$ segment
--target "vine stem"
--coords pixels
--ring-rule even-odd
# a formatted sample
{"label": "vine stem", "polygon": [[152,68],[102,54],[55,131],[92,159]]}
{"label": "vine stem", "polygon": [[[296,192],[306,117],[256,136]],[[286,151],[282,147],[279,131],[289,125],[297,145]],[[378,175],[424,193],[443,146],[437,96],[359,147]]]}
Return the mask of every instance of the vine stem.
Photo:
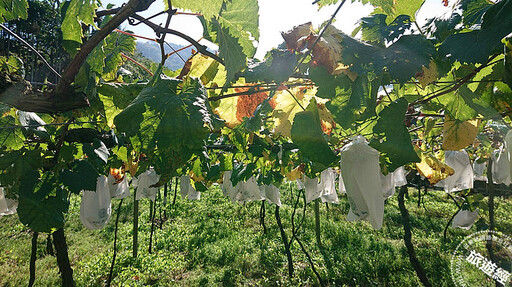
{"label": "vine stem", "polygon": [[215,60],[224,65],[224,61],[218,56],[211,52],[207,50],[207,47],[201,44],[195,40],[191,37],[185,34],[175,30],[167,28],[164,28],[152,22],[137,14],[133,14],[131,17],[142,22],[152,29],[158,34],[165,32],[169,34],[177,36],[187,41],[196,47],[199,52],[214,59]]}
{"label": "vine stem", "polygon": [[290,250],[290,246],[288,242],[287,236],[282,225],[281,219],[279,211],[280,207],[276,205],[275,214],[276,221],[280,230],[282,241],[285,247],[285,251],[287,258],[288,262],[288,266],[289,278],[291,279],[293,276],[294,271],[293,262],[292,256]]}
{"label": "vine stem", "polygon": [[85,61],[92,50],[106,37],[123,22],[136,12],[145,10],[156,0],[130,0],[127,4],[122,7],[106,24],[85,42],[66,68],[56,88],[55,93],[65,95],[69,89],[80,68]]}
{"label": "vine stem", "polygon": [[438,97],[456,90],[458,89],[472,78],[480,71],[484,68],[491,65],[495,63],[491,61],[498,56],[496,53],[496,55],[492,55],[488,60],[486,64],[481,65],[470,73],[462,78],[454,85],[450,88],[434,94],[422,100],[418,100],[410,104],[423,104],[428,102]]}
{"label": "vine stem", "polygon": [[31,250],[30,265],[29,269],[30,275],[28,286],[30,287],[34,285],[35,279],[36,259],[37,259],[36,254],[37,256],[37,246],[38,232],[33,232]]}
{"label": "vine stem", "polygon": [[411,240],[412,236],[411,228],[409,220],[409,214],[406,208],[404,201],[404,196],[407,190],[407,186],[401,186],[398,197],[398,203],[402,218],[402,223],[404,227],[404,241],[406,246],[410,261],[418,277],[424,286],[428,287],[432,286],[425,274],[425,273],[421,265],[416,256],[415,250]]}
{"label": "vine stem", "polygon": [[123,53],[119,53],[121,54],[121,56],[130,61],[144,70],[148,73],[149,73],[151,77],[153,77],[153,73],[147,68],[135,60],[128,56]]}
{"label": "vine stem", "polygon": [[320,33],[311,46],[312,47],[308,47],[308,51],[303,56],[300,61],[296,65],[293,70],[294,71],[298,70],[297,69],[311,53],[313,49],[318,42],[321,38],[327,29],[329,27],[339,11],[346,1],[347,0],[343,0],[338,6],[337,8]]}
{"label": "vine stem", "polygon": [[117,239],[118,229],[118,225],[120,214],[120,210],[124,199],[121,199],[118,206],[117,211],[115,224],[114,241],[113,252],[113,256],[107,281],[107,286],[110,286],[113,276],[113,271],[115,263],[117,252]]}
{"label": "vine stem", "polygon": [[73,271],[69,262],[68,249],[66,242],[63,228],[61,228],[52,233],[53,241],[56,253],[57,261],[62,280],[62,287],[71,287],[75,286],[73,278]]}

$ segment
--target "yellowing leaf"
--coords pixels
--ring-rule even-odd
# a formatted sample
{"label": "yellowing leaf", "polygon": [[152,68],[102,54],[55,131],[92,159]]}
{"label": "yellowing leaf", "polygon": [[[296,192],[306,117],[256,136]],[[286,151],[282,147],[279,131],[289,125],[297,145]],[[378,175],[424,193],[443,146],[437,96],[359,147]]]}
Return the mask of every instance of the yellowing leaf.
{"label": "yellowing leaf", "polygon": [[449,166],[442,162],[440,160],[430,153],[423,152],[417,150],[418,154],[421,159],[421,163],[415,163],[418,172],[429,180],[430,184],[434,185],[441,180],[446,178],[449,176],[454,174],[454,170]]}
{"label": "yellowing leaf", "polygon": [[188,60],[178,78],[183,78],[184,76],[191,77],[195,77],[200,79],[203,85],[208,85],[210,83],[214,83],[218,86],[223,86],[225,82],[226,76],[226,72],[224,66],[220,65],[217,61],[207,56],[201,54],[197,54]]}
{"label": "yellowing leaf", "polygon": [[284,39],[288,49],[294,51],[302,48],[303,44],[302,43],[299,47],[299,39],[300,39],[307,36],[313,32],[312,22],[307,22],[309,23],[302,24],[294,27],[290,30],[286,32],[282,32],[281,34]]}
{"label": "yellowing leaf", "polygon": [[[239,121],[243,121],[246,116],[247,118],[252,117],[256,109],[264,100],[268,98],[268,92],[260,92],[254,93],[253,88],[239,88],[235,88],[236,93],[247,92],[253,92],[246,95],[237,96],[236,117]],[[274,99],[269,101],[270,106],[273,108],[275,107],[275,103]],[[255,88],[254,89],[258,90],[261,88]]]}
{"label": "yellowing leaf", "polygon": [[330,100],[314,96],[316,95],[317,89],[316,87],[295,87],[288,90],[282,90],[277,92],[274,98],[276,103],[274,110],[273,116],[275,119],[275,127],[274,134],[291,137],[291,127],[296,113],[303,111],[303,107],[307,107],[311,99],[315,98],[317,102],[317,106],[321,122],[321,127],[323,132],[329,135],[336,124],[332,115],[324,104]]}
{"label": "yellowing leaf", "polygon": [[479,121],[476,119],[462,122],[454,120],[445,115],[445,120],[443,130],[443,149],[448,150],[455,150],[457,151],[473,144],[474,141],[478,132],[478,127]]}
{"label": "yellowing leaf", "polygon": [[300,165],[296,167],[296,168],[289,172],[285,174],[286,178],[291,181],[294,181],[301,178],[302,174],[301,167]]}
{"label": "yellowing leaf", "polygon": [[[228,93],[240,93],[249,92],[245,95],[243,94],[239,96],[221,99],[218,107],[214,110],[216,114],[218,114],[220,118],[226,121],[226,126],[232,128],[241,123],[244,118],[252,117],[257,107],[269,96],[268,92],[254,92],[262,88],[258,87],[251,87],[245,88],[228,89]],[[234,86],[247,85],[244,80],[239,80]],[[268,102],[273,109],[276,106],[274,98]]]}
{"label": "yellowing leaf", "polygon": [[422,72],[418,73],[416,77],[422,87],[423,88],[424,88],[431,83],[437,80],[439,76],[439,74],[437,70],[437,65],[432,60],[429,64],[428,68],[423,65],[422,68]]}
{"label": "yellowing leaf", "polygon": [[217,115],[226,122],[226,126],[230,128],[232,128],[241,123],[242,122],[237,119],[236,113],[238,97],[232,97],[228,98],[222,99],[221,98],[219,106],[214,110]]}
{"label": "yellowing leaf", "polygon": [[303,111],[303,107],[307,107],[311,98],[316,94],[316,87],[311,88],[307,87],[295,87],[288,90],[284,90],[278,91],[274,97],[276,104],[273,115],[275,119],[275,126],[274,134],[291,137],[291,126],[296,113]]}
{"label": "yellowing leaf", "polygon": [[[342,54],[341,35],[341,31],[332,26],[329,26],[322,37],[313,48],[313,53],[312,51],[313,59],[313,63],[317,65],[323,66],[327,69],[330,74],[340,73],[344,71],[339,69],[338,63],[341,61]],[[317,37],[311,37],[311,46]]]}

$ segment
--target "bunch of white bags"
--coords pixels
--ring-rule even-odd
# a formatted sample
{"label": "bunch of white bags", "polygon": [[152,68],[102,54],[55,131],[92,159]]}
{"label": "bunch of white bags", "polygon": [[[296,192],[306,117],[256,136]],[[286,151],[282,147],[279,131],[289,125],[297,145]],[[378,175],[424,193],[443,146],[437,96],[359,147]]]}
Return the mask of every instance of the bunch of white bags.
{"label": "bunch of white bags", "polygon": [[4,216],[5,215],[10,215],[16,213],[18,204],[19,203],[15,200],[10,199],[5,197],[3,187],[0,187],[0,217]]}
{"label": "bunch of white bags", "polygon": [[111,215],[111,198],[107,178],[103,175],[97,178],[97,182],[96,191],[82,191],[82,197],[80,211],[80,219],[83,225],[90,230],[99,229],[106,225]]}
{"label": "bunch of white bags", "polygon": [[281,207],[280,194],[279,188],[273,185],[264,185],[258,186],[258,185],[254,176],[250,178],[244,182],[238,182],[234,188],[230,179],[232,172],[230,171],[226,171],[223,176],[223,180],[222,189],[225,196],[229,196],[232,201],[242,203],[246,202],[266,200]]}
{"label": "bunch of white bags", "polygon": [[404,167],[399,167],[393,172],[388,173],[388,175],[383,175],[382,173],[380,174],[381,178],[382,191],[384,198],[388,198],[394,195],[396,187],[398,187],[403,186],[407,184],[407,180],[406,180]]}
{"label": "bunch of white bags", "polygon": [[135,177],[132,181],[134,188],[136,188],[136,200],[139,200],[143,198],[148,198],[155,202],[157,188],[151,186],[155,185],[159,181],[160,177],[152,167],[145,172],[141,174],[136,178]]}
{"label": "bunch of white bags", "polygon": [[331,203],[338,204],[339,202],[335,187],[336,173],[332,168],[328,168],[320,173],[320,180],[317,178],[312,179],[306,176],[304,178],[304,183],[297,179],[298,189],[305,189],[306,203],[308,203],[321,197],[322,203]]}
{"label": "bunch of white bags", "polygon": [[107,179],[109,190],[111,197],[111,198],[120,199],[125,198],[130,196],[130,195],[129,185],[126,174],[124,177],[121,181],[122,182],[116,182],[116,179],[110,174],[109,174]]}
{"label": "bunch of white bags", "polygon": [[452,223],[452,227],[455,228],[459,228],[467,230],[469,230],[472,226],[476,220],[478,216],[478,208],[474,211],[464,210],[460,210],[455,216]]}
{"label": "bunch of white bags", "polygon": [[195,190],[195,189],[191,184],[191,179],[189,175],[184,175],[180,177],[180,192],[183,199],[187,198],[190,200],[199,200],[201,195],[201,193]]}
{"label": "bunch of white bags", "polygon": [[269,185],[261,185],[259,186],[261,199],[262,198],[267,200],[267,202],[277,204],[275,205],[280,206],[282,205],[280,199],[280,189],[272,184]]}
{"label": "bunch of white bags", "polygon": [[444,188],[446,192],[453,192],[473,188],[473,171],[469,156],[465,150],[456,151],[447,150],[445,153],[445,163],[454,169],[454,174],[448,177],[444,181]]}
{"label": "bunch of white bags", "polygon": [[341,171],[343,179],[350,205],[350,210],[346,220],[352,221],[355,220],[368,220],[374,229],[380,229],[382,226],[384,210],[384,198],[382,194],[379,160],[379,152],[368,145],[365,138],[361,136],[357,136],[348,144],[343,147],[341,151]]}

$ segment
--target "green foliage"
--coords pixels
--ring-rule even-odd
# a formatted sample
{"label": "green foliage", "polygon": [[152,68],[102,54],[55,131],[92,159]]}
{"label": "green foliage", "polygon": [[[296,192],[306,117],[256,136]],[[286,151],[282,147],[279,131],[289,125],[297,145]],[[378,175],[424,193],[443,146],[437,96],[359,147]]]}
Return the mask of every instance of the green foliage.
{"label": "green foliage", "polygon": [[[183,81],[164,79],[157,73],[153,79],[123,111],[115,117],[114,122],[118,130],[125,133],[130,139],[133,146],[139,151],[149,155],[158,154],[158,160],[155,156],[155,166],[160,173],[170,174],[177,169],[176,163],[184,163],[193,154],[201,151],[204,147],[211,125],[213,116],[208,112],[206,91],[198,80],[189,78]],[[168,161],[176,162],[172,165],[168,165]]]}
{"label": "green foliage", "polygon": [[393,172],[398,167],[414,162],[421,162],[413,147],[409,133],[404,123],[404,119],[408,104],[404,98],[401,98],[396,101],[392,102],[379,113],[379,117],[376,124],[373,129],[375,136],[370,142],[369,145],[378,150],[385,159],[386,166],[389,172]]}
{"label": "green foliage", "polygon": [[261,62],[257,60],[250,64],[244,75],[246,82],[252,82],[256,83],[260,81],[267,82],[274,82],[278,84],[289,79],[292,74],[297,63],[296,55],[287,50],[272,49],[267,55],[265,61]]}
{"label": "green foliage", "polygon": [[98,7],[95,0],[71,0],[62,2],[62,13],[63,17],[61,29],[62,29],[63,45],[67,52],[74,56],[82,42],[83,33],[81,24],[90,25],[95,26],[94,21],[95,11]]}
{"label": "green foliage", "polygon": [[355,65],[351,70],[360,74],[367,73],[373,71],[379,74],[385,71],[390,75],[391,79],[395,79],[402,83],[408,81],[418,73],[422,71],[422,66],[428,66],[430,59],[434,56],[435,49],[432,43],[424,37],[420,35],[405,35],[388,47],[384,48],[376,46],[370,46],[347,36],[343,36],[342,44],[344,48],[342,56],[344,65]]}
{"label": "green foliage", "polygon": [[512,28],[512,1],[504,0],[492,5],[492,7],[485,7],[485,13],[482,19],[481,30],[465,31],[447,37],[439,48],[440,52],[449,57],[450,61],[458,61],[462,63],[485,63],[491,54],[502,52],[502,45],[501,40],[511,32]]}
{"label": "green foliage", "polygon": [[387,15],[383,14],[375,14],[368,17],[361,18],[360,23],[360,27],[353,32],[353,36],[360,30],[362,30],[362,40],[366,41],[373,44],[377,44],[385,47],[387,42],[393,42],[402,35],[410,28],[411,24],[411,18],[406,15],[401,15],[397,17],[388,25],[386,21]]}
{"label": "green foliage", "polygon": [[5,22],[13,20],[20,18],[27,19],[27,14],[28,2],[25,0],[0,0],[0,22]]}
{"label": "green foliage", "polygon": [[323,170],[329,166],[338,159],[329,146],[323,134],[321,127],[316,100],[313,98],[305,111],[299,112],[295,115],[294,121],[291,130],[291,136],[293,143],[297,145],[305,158],[313,162],[312,172],[315,173]]}
{"label": "green foliage", "polygon": [[37,171],[32,171],[25,174],[21,179],[19,198],[19,203],[17,211],[20,221],[32,230],[36,232],[51,232],[56,229],[64,227],[64,213],[67,211],[69,203],[67,199],[67,195],[60,187],[54,174],[50,173],[45,174],[41,180]]}
{"label": "green foliage", "polygon": [[96,181],[92,179],[99,177],[99,175],[97,171],[89,161],[85,160],[79,160],[71,163],[71,169],[62,170],[59,179],[71,192],[75,194],[79,194],[83,190],[96,190]]}

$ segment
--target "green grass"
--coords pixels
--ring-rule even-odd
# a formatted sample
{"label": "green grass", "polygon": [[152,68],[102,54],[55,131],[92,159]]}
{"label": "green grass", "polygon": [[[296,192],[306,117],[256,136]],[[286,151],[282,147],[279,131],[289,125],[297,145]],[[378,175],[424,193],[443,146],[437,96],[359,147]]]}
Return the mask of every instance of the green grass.
{"label": "green grass", "polygon": [[[178,198],[175,205],[157,206],[156,219],[160,219],[165,208],[167,216],[161,227],[155,227],[152,255],[148,253],[150,228],[148,200],[141,200],[139,224],[139,257],[132,259],[132,238],[133,202],[131,198],[125,200],[121,209],[118,239],[118,254],[114,271],[113,286],[317,286],[317,281],[307,259],[295,241],[292,247],[295,274],[293,278],[288,277],[286,256],[274,215],[274,206],[266,205],[266,235],[259,224],[260,203],[233,204],[216,188],[202,194],[201,201],[188,201]],[[317,247],[314,231],[314,217],[312,206],[308,206],[304,224],[297,234],[304,243],[324,281],[332,286],[416,286],[420,284],[410,264],[402,238],[403,232],[396,196],[386,202],[383,229],[375,231],[368,222],[346,222],[345,217],[349,207],[345,196],[341,196],[339,205],[321,206],[321,230],[323,249]],[[410,213],[417,256],[434,286],[452,286],[449,267],[451,255],[463,237],[481,229],[486,229],[487,214],[481,213],[479,221],[468,231],[449,228],[447,242],[442,239],[444,227],[456,208],[452,201],[441,191],[429,191],[422,206],[417,206],[416,192],[410,189],[410,198],[405,201]],[[113,252],[114,222],[119,200],[113,200],[113,214],[111,220],[103,230],[89,231],[82,226],[79,220],[80,197],[71,197],[70,209],[65,229],[70,258],[77,286],[101,286],[105,284]],[[20,224],[16,216],[5,216],[0,219],[0,286],[26,286],[28,282],[31,233]],[[46,235],[41,233],[38,243],[35,286],[58,286],[60,282],[56,259],[46,252]],[[509,234],[512,232],[512,204],[507,200],[497,198],[496,223],[497,229]],[[282,202],[281,215],[287,234],[291,236],[292,199],[288,190],[282,190]],[[302,215],[301,208],[297,212],[298,220]]]}

